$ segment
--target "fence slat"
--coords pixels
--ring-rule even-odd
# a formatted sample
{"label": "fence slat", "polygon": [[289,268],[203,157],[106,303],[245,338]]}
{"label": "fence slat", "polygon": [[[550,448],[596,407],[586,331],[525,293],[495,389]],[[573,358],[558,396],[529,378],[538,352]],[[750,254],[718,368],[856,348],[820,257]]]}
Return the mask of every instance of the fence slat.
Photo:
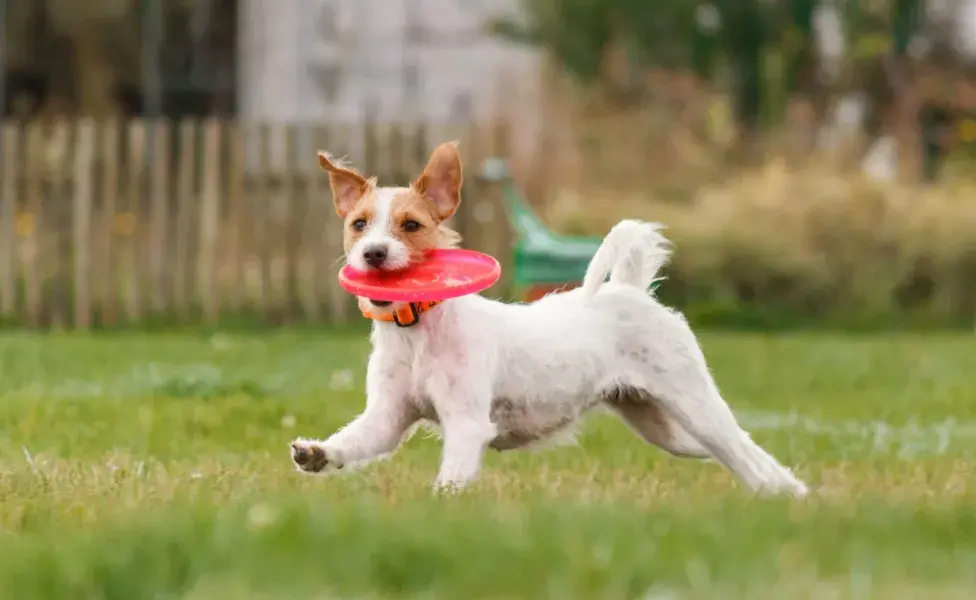
{"label": "fence slat", "polygon": [[118,277],[117,262],[115,250],[117,208],[119,189],[119,163],[120,153],[119,142],[120,128],[117,121],[111,120],[104,124],[101,137],[102,145],[101,195],[103,202],[99,227],[100,233],[97,237],[99,244],[99,287],[101,320],[103,325],[112,326],[117,323]]}
{"label": "fence slat", "polygon": [[226,313],[251,308],[269,323],[324,321],[340,325],[353,317],[354,299],[338,285],[336,274],[342,262],[343,224],[334,209],[327,177],[309,151],[299,155],[309,130],[315,147],[339,156],[353,155],[352,165],[386,185],[404,185],[416,178],[435,144],[460,137],[466,167],[465,200],[455,221],[469,246],[504,258],[510,238],[497,191],[476,178],[478,162],[488,155],[505,154],[500,130],[456,123],[444,125],[368,123],[356,126],[320,123],[301,129],[294,125],[245,124],[213,118],[178,122],[133,120],[100,122],[84,119],[0,125],[0,321],[21,322],[30,327],[72,325],[80,331],[125,322],[135,326],[154,315],[174,314],[179,322],[217,324]]}
{"label": "fence slat", "polygon": [[[322,289],[328,297],[330,320],[336,324],[345,323],[348,319],[352,297],[337,283],[337,272],[343,261],[343,241],[344,223],[335,211],[332,194],[329,188],[327,175],[316,166],[323,191],[320,195],[323,211],[327,218],[323,220],[321,233],[322,239],[322,256],[319,271],[322,283]],[[349,146],[349,133],[347,129],[333,126],[327,129],[323,128],[321,134],[323,139],[319,146],[341,157],[341,149]]]}
{"label": "fence slat", "polygon": [[74,161],[74,177],[75,181],[73,215],[74,275],[74,326],[81,330],[88,330],[92,327],[91,254],[91,246],[93,239],[91,228],[92,220],[93,171],[95,147],[95,125],[92,120],[86,119],[78,123]]}
{"label": "fence slat", "polygon": [[200,206],[200,225],[199,250],[197,256],[197,285],[205,321],[209,324],[216,324],[219,318],[219,302],[216,267],[219,226],[221,163],[220,149],[221,135],[220,121],[210,118],[204,124],[204,146],[201,201]]}
{"label": "fence slat", "polygon": [[271,143],[271,129],[268,124],[264,124],[258,129],[260,156],[259,168],[256,178],[257,185],[256,202],[253,213],[253,240],[260,271],[260,279],[256,305],[261,315],[266,318],[272,302],[272,280],[271,265],[273,258],[273,252],[269,232],[269,210],[273,197],[271,190],[272,182]]}
{"label": "fence slat", "polygon": [[[305,267],[303,306],[307,318],[315,323],[322,319],[322,299],[326,288],[323,288],[321,263],[327,263],[330,257],[324,253],[323,232],[326,223],[325,202],[323,196],[328,185],[323,179],[317,159],[310,152],[309,156],[300,156],[298,162],[298,170],[306,185],[305,203],[306,211],[304,219],[302,256]],[[324,128],[315,124],[311,129],[311,139],[314,150],[325,150],[325,140]]]}
{"label": "fence slat", "polygon": [[174,239],[173,282],[173,307],[177,315],[183,320],[188,316],[190,292],[189,280],[190,268],[190,250],[189,245],[194,199],[195,160],[196,156],[196,124],[191,120],[180,122],[179,135],[179,163],[177,176],[178,186],[176,223]]}
{"label": "fence slat", "polygon": [[390,180],[387,184],[401,186],[408,185],[410,180],[405,167],[406,162],[405,155],[404,133],[402,124],[396,123],[390,127],[388,136],[387,149],[388,156],[386,165]]}
{"label": "fence slat", "polygon": [[243,307],[247,293],[245,268],[247,257],[245,248],[244,229],[246,224],[245,203],[245,162],[246,158],[244,134],[241,125],[234,123],[228,129],[229,162],[227,171],[228,203],[226,233],[224,237],[227,250],[226,257],[230,264],[228,276],[229,306],[233,312],[238,313]]}
{"label": "fence slat", "polygon": [[408,181],[414,181],[420,174],[428,157],[425,125],[422,122],[403,126],[403,145],[401,157],[402,165]]}
{"label": "fence slat", "polygon": [[485,238],[491,234],[479,226],[476,215],[484,204],[484,199],[480,185],[481,181],[477,175],[477,166],[486,154],[485,145],[487,138],[481,135],[477,129],[470,129],[452,135],[452,139],[461,139],[460,150],[462,163],[468,167],[463,178],[462,201],[453,219],[453,225],[463,237],[466,247],[474,250],[485,251]]}
{"label": "fence slat", "polygon": [[19,152],[19,129],[14,123],[4,123],[2,131],[2,176],[2,188],[0,188],[0,319],[14,319],[17,315],[17,278],[16,274],[17,236],[16,224],[17,212],[17,186],[18,168],[20,159]]}
{"label": "fence slat", "polygon": [[140,120],[135,120],[129,124],[128,137],[127,187],[125,212],[120,215],[116,225],[125,240],[123,247],[123,259],[125,267],[124,279],[126,290],[126,317],[134,323],[142,319],[143,313],[141,284],[144,274],[140,268],[140,230],[145,228],[139,228],[142,212],[143,177],[145,159],[146,133],[145,123]]}
{"label": "fence slat", "polygon": [[71,213],[72,203],[67,192],[68,186],[67,175],[70,170],[70,138],[73,129],[65,119],[57,119],[53,126],[46,146],[46,177],[48,184],[45,198],[49,208],[44,213],[48,215],[47,242],[43,246],[46,254],[50,254],[42,268],[46,270],[49,287],[50,325],[58,329],[66,327],[69,323],[70,305],[70,283],[72,242],[71,229]]}
{"label": "fence slat", "polygon": [[25,170],[27,179],[25,185],[26,211],[21,217],[21,235],[26,238],[24,243],[26,252],[23,275],[25,289],[26,309],[26,323],[32,327],[39,327],[43,308],[42,281],[42,236],[44,227],[42,215],[44,139],[42,127],[39,123],[31,123],[27,130],[27,148],[26,152],[27,166]]}
{"label": "fence slat", "polygon": [[149,233],[150,238],[149,263],[151,283],[150,292],[150,304],[153,312],[159,314],[166,311],[167,247],[167,241],[169,218],[169,205],[171,201],[170,186],[170,158],[171,130],[168,122],[160,120],[153,123],[153,161],[150,179],[150,200]]}
{"label": "fence slat", "polygon": [[300,214],[297,177],[298,171],[298,139],[296,125],[289,124],[284,128],[285,164],[282,170],[282,180],[281,193],[279,198],[281,215],[280,230],[283,234],[284,270],[284,288],[285,302],[283,308],[285,321],[289,322],[295,319],[301,296],[299,289],[299,256],[301,245]]}
{"label": "fence slat", "polygon": [[[492,255],[503,265],[511,265],[514,231],[511,224],[508,220],[501,188],[499,184],[487,185],[483,181],[481,186],[491,213],[485,229],[489,231],[487,251]],[[485,128],[490,132],[490,142],[487,156],[483,156],[482,159],[490,157],[506,157],[510,144],[510,132],[506,122],[500,121]],[[511,290],[510,279],[503,275],[495,285],[487,290],[487,294],[496,297],[507,297]],[[480,162],[477,167],[480,171]],[[476,219],[480,217],[476,214]]]}

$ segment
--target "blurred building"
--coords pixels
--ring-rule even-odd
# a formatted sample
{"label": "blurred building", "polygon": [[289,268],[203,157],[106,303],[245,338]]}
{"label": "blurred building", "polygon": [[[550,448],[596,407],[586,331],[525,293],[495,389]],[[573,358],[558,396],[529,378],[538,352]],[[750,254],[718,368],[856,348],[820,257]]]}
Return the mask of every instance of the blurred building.
{"label": "blurred building", "polygon": [[288,122],[322,120],[352,124],[370,119],[381,122],[433,122],[485,120],[500,114],[511,115],[518,106],[518,117],[531,122],[539,65],[538,52],[495,39],[485,31],[489,19],[518,10],[517,0],[239,0],[238,75],[237,96],[240,116],[246,120]]}
{"label": "blurred building", "polygon": [[240,76],[238,89],[241,113],[246,118],[284,120],[326,117],[352,123],[371,117],[381,120],[443,120],[491,114],[498,104],[520,102],[516,89],[499,89],[503,81],[532,81],[538,64],[534,52],[494,39],[485,32],[485,24],[495,15],[516,11],[517,0],[273,0],[240,0]]}
{"label": "blurred building", "polygon": [[40,104],[56,93],[67,108],[79,102],[73,96],[77,76],[88,68],[110,72],[114,94],[125,112],[144,113],[156,103],[163,114],[235,113],[247,119],[304,121],[325,118],[355,123],[369,115],[381,120],[438,120],[488,114],[499,101],[519,102],[515,89],[499,90],[500,81],[532,80],[537,62],[533,51],[507,44],[488,35],[484,27],[491,17],[516,11],[519,0],[131,0],[124,2],[97,0],[76,5],[60,0],[0,0],[0,15],[4,15],[3,58],[9,86],[31,95]]}
{"label": "blurred building", "polygon": [[60,114],[179,116],[233,115],[236,111],[237,0],[86,0],[80,3],[69,0],[0,0],[0,51],[3,68],[3,112],[22,118]]}

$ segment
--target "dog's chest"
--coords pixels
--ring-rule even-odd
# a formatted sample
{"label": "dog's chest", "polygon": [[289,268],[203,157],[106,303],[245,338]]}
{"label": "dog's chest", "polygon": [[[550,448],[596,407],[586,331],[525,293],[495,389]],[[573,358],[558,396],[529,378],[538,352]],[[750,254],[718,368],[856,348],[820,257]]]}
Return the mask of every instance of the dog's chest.
{"label": "dog's chest", "polygon": [[[511,365],[505,362],[490,369],[487,361],[475,367],[479,357],[463,353],[461,343],[431,343],[423,336],[397,339],[396,365],[386,365],[403,384],[421,419],[439,424],[438,404],[471,400],[460,396],[476,393],[474,388],[484,385],[493,391],[489,412],[490,419],[497,427],[498,435],[489,445],[496,450],[516,449],[549,438],[572,427],[584,413],[599,401],[588,385],[582,385],[576,380],[580,374],[574,371],[554,373],[550,365],[530,365],[532,361],[520,360]],[[433,398],[434,390],[451,391],[450,397]],[[444,383],[452,380],[474,384],[449,385]],[[444,385],[432,386],[432,382],[439,382]]]}

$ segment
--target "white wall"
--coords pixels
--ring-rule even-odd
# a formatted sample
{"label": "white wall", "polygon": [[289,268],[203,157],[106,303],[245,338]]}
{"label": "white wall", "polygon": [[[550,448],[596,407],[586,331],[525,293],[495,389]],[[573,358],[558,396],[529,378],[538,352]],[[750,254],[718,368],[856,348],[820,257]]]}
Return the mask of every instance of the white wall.
{"label": "white wall", "polygon": [[[455,116],[457,106],[469,103],[476,117],[484,118],[497,112],[499,97],[505,98],[504,112],[518,105],[520,118],[533,122],[533,112],[524,108],[536,105],[538,57],[534,51],[495,40],[483,32],[484,24],[492,15],[515,9],[518,0],[241,0],[239,102],[244,120],[300,123],[318,120],[361,123],[372,106],[379,121],[444,121]],[[315,73],[339,68],[337,95],[331,99]],[[406,30],[412,20],[425,31],[424,41],[409,43]],[[417,94],[411,97],[404,79],[412,66],[417,74]],[[507,82],[518,81],[518,89],[498,90],[503,74]],[[327,28],[331,8],[337,33],[329,36]],[[520,127],[529,143],[534,136],[530,127]]]}

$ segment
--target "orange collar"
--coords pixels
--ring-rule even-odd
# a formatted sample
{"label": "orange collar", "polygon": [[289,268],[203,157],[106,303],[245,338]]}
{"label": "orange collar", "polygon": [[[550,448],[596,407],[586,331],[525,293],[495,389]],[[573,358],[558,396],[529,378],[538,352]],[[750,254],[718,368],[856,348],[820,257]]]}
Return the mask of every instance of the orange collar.
{"label": "orange collar", "polygon": [[399,327],[403,328],[410,327],[417,324],[420,319],[420,314],[429,310],[440,303],[428,300],[424,302],[414,302],[403,306],[392,313],[374,313],[368,310],[361,309],[363,316],[369,319],[386,322],[393,322]]}

